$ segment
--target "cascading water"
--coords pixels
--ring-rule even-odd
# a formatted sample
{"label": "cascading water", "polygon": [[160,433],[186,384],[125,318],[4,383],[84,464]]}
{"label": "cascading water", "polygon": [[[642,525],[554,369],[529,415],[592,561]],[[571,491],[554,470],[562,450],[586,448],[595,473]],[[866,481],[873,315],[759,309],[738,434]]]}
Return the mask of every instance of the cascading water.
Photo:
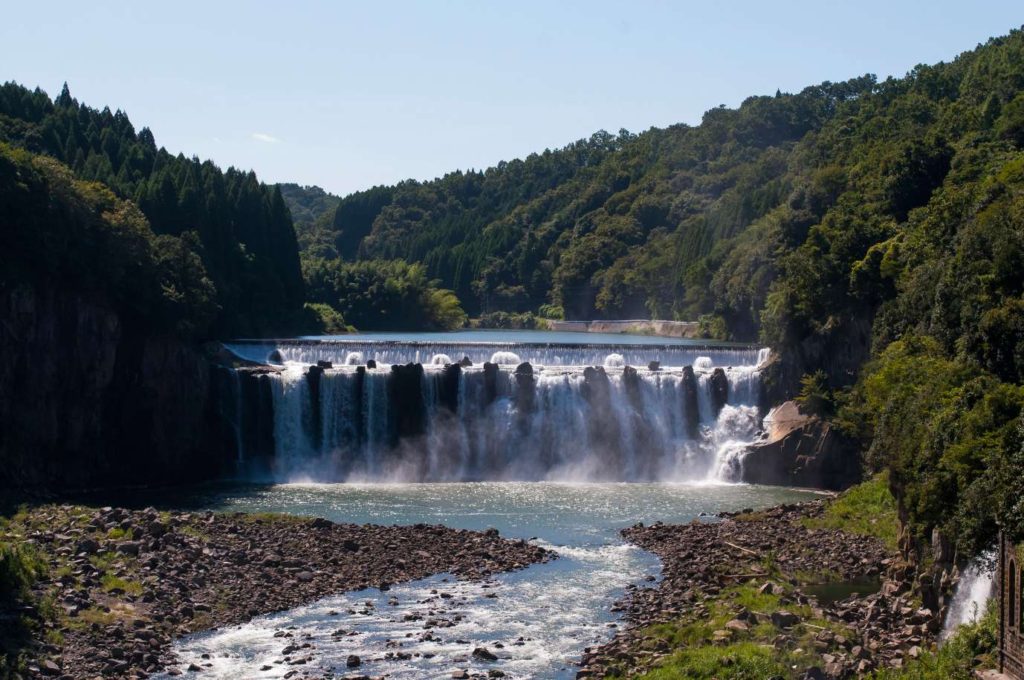
{"label": "cascading water", "polygon": [[970,562],[960,578],[947,612],[940,638],[944,640],[953,634],[958,626],[974,622],[981,618],[993,593],[995,562],[995,551],[991,550],[981,555]]}
{"label": "cascading water", "polygon": [[[229,424],[271,422],[237,441],[246,444],[246,455],[267,461],[274,479],[432,481],[510,480],[609,481],[729,481],[739,478],[744,452],[760,431],[761,384],[758,366],[767,357],[756,349],[673,346],[616,346],[614,352],[599,346],[514,345],[515,350],[466,344],[405,346],[392,342],[385,347],[291,343],[241,345],[240,355],[280,355],[284,368],[237,369],[237,413],[226,414]],[[423,353],[426,363],[386,363],[381,357],[417,358]],[[525,363],[546,357],[558,359],[553,364]],[[353,365],[375,356],[376,366]],[[451,357],[467,357],[455,364]]]}

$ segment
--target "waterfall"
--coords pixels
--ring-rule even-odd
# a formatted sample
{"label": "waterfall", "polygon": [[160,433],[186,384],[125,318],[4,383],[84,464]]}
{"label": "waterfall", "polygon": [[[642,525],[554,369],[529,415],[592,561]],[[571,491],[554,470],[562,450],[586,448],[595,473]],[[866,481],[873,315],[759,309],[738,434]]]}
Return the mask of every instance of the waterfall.
{"label": "waterfall", "polygon": [[988,600],[993,595],[995,551],[991,550],[972,560],[964,571],[957,585],[944,622],[940,639],[945,640],[953,634],[958,626],[974,622],[984,614]]}
{"label": "waterfall", "polygon": [[[258,347],[257,354],[279,352],[284,366],[262,369],[258,377],[266,390],[234,388],[240,402],[236,412],[269,415],[270,468],[277,479],[435,481],[498,480],[629,481],[734,481],[739,479],[744,451],[759,434],[761,387],[758,350],[673,347],[668,350],[625,346],[609,353],[600,347],[522,347],[492,350],[480,363],[471,358],[480,351],[469,344],[449,346],[447,353],[431,348],[330,347],[335,354],[325,354],[320,343]],[[428,364],[377,362],[374,367],[354,363],[400,351],[430,358]],[[272,406],[246,403],[267,394]],[[555,364],[526,363],[546,356],[556,357]],[[451,356],[470,356],[470,362],[452,363]],[[640,359],[647,368],[633,368],[628,359]],[[566,359],[595,358],[594,362],[566,363]],[[687,357],[689,364],[669,363]]]}

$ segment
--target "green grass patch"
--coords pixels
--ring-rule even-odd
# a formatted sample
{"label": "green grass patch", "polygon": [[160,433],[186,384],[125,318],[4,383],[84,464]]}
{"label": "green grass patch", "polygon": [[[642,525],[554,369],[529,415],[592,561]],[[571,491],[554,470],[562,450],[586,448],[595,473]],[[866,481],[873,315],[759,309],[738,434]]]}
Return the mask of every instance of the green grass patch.
{"label": "green grass patch", "polygon": [[828,503],[822,517],[803,520],[805,526],[812,529],[819,528],[837,529],[850,533],[878,537],[890,550],[896,550],[899,528],[895,501],[889,489],[887,473],[881,473],[869,480],[849,489]]}
{"label": "green grass patch", "polygon": [[184,535],[187,535],[200,540],[205,541],[209,540],[209,534],[192,525],[184,525],[177,528],[178,532]]}
{"label": "green grass patch", "polygon": [[111,568],[117,562],[118,554],[110,550],[90,556],[89,559],[90,563],[98,570],[101,572],[105,572]]}
{"label": "green grass patch", "polygon": [[676,680],[683,678],[698,680],[707,680],[727,678],[734,680],[760,680],[789,674],[789,668],[772,647],[752,642],[740,642],[722,646],[705,646],[685,649],[675,652],[663,665],[639,677],[649,680]]}
{"label": "green grass patch", "polygon": [[133,537],[132,529],[123,529],[118,527],[110,529],[107,533],[107,539],[118,541],[123,540],[131,540]]}
{"label": "green grass patch", "polygon": [[129,595],[137,596],[142,594],[143,590],[142,584],[134,581],[129,581],[118,577],[112,574],[105,574],[101,579],[101,587],[106,592],[111,592],[115,590],[119,590]]}
{"label": "green grass patch", "polygon": [[40,556],[34,546],[26,544],[0,543],[0,602],[10,603],[20,599],[28,598],[31,594],[31,589],[35,582],[47,572],[47,564]]}
{"label": "green grass patch", "polygon": [[[784,601],[784,593],[761,593],[759,581],[725,588],[714,598],[704,602],[705,611],[695,611],[677,621],[648,627],[642,633],[644,648],[672,652],[647,674],[641,677],[653,679],[674,678],[730,678],[743,679],[750,678],[793,677],[793,667],[802,669],[816,662],[814,639],[824,628],[852,640],[852,631],[844,624],[815,617],[811,607]],[[787,648],[777,648],[772,644],[781,631],[770,622],[770,613],[785,610],[798,615],[802,621],[785,632],[793,641]],[[748,623],[750,629],[733,631],[731,639],[716,644],[713,639],[715,631],[725,628],[726,623],[745,610],[758,615],[758,623]],[[788,592],[789,588],[783,584],[776,584]]]}

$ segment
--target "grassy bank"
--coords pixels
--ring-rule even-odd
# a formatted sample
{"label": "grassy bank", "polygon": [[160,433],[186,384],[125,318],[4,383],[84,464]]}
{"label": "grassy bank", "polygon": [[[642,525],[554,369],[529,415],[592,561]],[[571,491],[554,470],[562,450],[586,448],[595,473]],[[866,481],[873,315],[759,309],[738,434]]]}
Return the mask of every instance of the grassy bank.
{"label": "grassy bank", "polygon": [[841,530],[847,533],[877,537],[891,550],[896,551],[899,527],[895,500],[890,492],[887,473],[882,473],[861,484],[850,488],[828,503],[822,517],[805,519],[804,524],[809,528],[824,528]]}

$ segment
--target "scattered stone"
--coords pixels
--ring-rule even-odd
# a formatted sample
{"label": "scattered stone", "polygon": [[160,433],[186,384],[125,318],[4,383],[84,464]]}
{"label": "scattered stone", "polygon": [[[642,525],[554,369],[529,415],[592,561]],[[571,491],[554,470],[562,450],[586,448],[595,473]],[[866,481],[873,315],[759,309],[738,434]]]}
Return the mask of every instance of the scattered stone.
{"label": "scattered stone", "polygon": [[[36,676],[73,680],[92,680],[97,677],[142,678],[165,673],[169,676],[203,672],[213,661],[207,656],[186,668],[175,666],[170,644],[178,637],[211,628],[239,624],[256,616],[294,608],[334,594],[414,580],[448,572],[460,579],[481,580],[501,571],[517,569],[554,558],[554,553],[524,541],[502,539],[496,531],[476,532],[422,524],[403,526],[337,524],[324,519],[297,520],[236,513],[162,513],[155,510],[93,509],[74,506],[34,505],[18,531],[27,534],[45,525],[48,539],[37,542],[49,568],[38,586],[55,598],[74,624],[56,629],[65,638],[61,648],[43,644],[32,648],[37,657],[27,659]],[[311,677],[297,668],[312,665],[315,657],[306,652],[313,644],[292,629],[277,630],[273,636],[287,642],[280,659],[263,667],[263,672],[284,665],[294,667],[282,675],[290,678]],[[112,618],[112,624],[79,625],[80,613],[88,609]],[[83,557],[110,549],[112,556],[98,567]],[[102,576],[113,575],[130,586],[103,589]],[[107,534],[112,529],[132,530],[132,540],[111,540]],[[436,627],[456,626],[462,615],[450,613]],[[358,668],[363,660],[354,654],[346,660],[349,668]],[[410,652],[398,650],[392,658],[412,659]]]}

